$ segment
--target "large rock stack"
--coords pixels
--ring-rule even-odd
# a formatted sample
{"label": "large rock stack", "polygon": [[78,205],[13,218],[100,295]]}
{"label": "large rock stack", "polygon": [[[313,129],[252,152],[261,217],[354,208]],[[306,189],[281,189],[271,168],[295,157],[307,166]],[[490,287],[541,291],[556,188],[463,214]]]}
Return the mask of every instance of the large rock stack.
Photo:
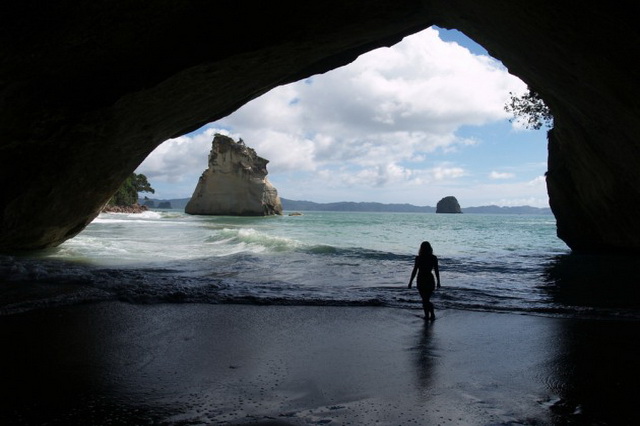
{"label": "large rock stack", "polygon": [[237,142],[231,138],[217,133],[213,139],[211,151],[209,155],[209,165],[200,178],[191,199],[184,209],[187,214],[206,215],[265,216],[282,214],[282,205],[276,189],[266,178],[268,173],[266,167],[268,160],[258,156],[252,148],[247,147],[241,139]]}

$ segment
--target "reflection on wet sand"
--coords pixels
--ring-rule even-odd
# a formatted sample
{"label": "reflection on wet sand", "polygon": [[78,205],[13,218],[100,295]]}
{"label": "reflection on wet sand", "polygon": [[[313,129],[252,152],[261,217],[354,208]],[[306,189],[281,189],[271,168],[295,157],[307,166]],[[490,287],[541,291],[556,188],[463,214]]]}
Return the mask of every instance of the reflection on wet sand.
{"label": "reflection on wet sand", "polygon": [[422,397],[428,397],[433,391],[433,386],[432,377],[436,361],[437,363],[436,347],[432,339],[433,330],[435,326],[432,322],[425,321],[422,325],[418,334],[417,343],[413,356],[414,360],[417,384],[419,392]]}
{"label": "reflection on wet sand", "polygon": [[2,389],[0,393],[0,418],[4,423],[33,425],[116,424],[238,424],[269,422],[294,425],[314,423],[357,424],[633,424],[639,420],[634,402],[640,373],[637,361],[640,351],[635,348],[640,322],[555,319],[521,315],[445,310],[434,323],[416,317],[417,310],[366,308],[164,304],[160,305],[137,305],[115,302],[30,312],[26,314],[0,317],[0,357]]}

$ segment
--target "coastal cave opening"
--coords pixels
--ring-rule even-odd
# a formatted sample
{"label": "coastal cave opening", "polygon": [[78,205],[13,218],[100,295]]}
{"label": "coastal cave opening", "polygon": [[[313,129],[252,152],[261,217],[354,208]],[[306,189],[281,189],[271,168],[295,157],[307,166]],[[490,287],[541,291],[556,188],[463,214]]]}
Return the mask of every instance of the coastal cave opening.
{"label": "coastal cave opening", "polygon": [[[595,9],[536,3],[525,8],[501,2],[408,2],[401,5],[382,0],[363,8],[356,2],[288,6],[286,13],[274,6],[250,9],[264,18],[240,33],[233,24],[248,13],[240,4],[225,4],[226,21],[218,23],[218,31],[209,31],[209,18],[221,10],[204,2],[155,10],[123,3],[111,6],[40,5],[30,1],[2,7],[7,24],[1,38],[4,55],[2,103],[2,180],[7,183],[0,207],[0,247],[3,251],[55,247],[88,225],[119,185],[158,144],[224,117],[273,88],[335,69],[378,47],[389,46],[434,24],[441,28],[457,28],[477,41],[544,98],[555,116],[555,125],[549,136],[549,165],[546,178],[551,207],[557,220],[558,234],[575,252],[638,252],[640,245],[640,225],[635,218],[638,207],[628,202],[637,199],[640,177],[636,137],[640,132],[635,99],[637,32],[627,21],[638,11],[636,5],[624,4],[604,14]],[[409,174],[406,165],[393,164],[353,174],[356,178],[377,182]],[[381,100],[377,124],[382,125],[411,113],[406,104]],[[334,147],[327,137],[325,159],[348,157],[354,153]],[[377,145],[359,147],[364,162],[380,151]],[[602,31],[595,35],[591,23],[599,21]],[[507,177],[509,172],[495,170],[494,177]],[[452,173],[447,167],[435,172]],[[326,134],[334,138],[340,129]],[[100,152],[100,162],[91,161]],[[345,105],[359,101],[352,97]]]}
{"label": "coastal cave opening", "polygon": [[[188,0],[180,2],[111,1],[107,2],[25,0],[0,4],[0,109],[0,180],[4,183],[0,206],[0,327],[5,349],[2,356],[5,390],[0,416],[14,423],[125,423],[290,421],[359,423],[364,420],[432,424],[447,418],[477,423],[638,423],[633,398],[640,373],[637,367],[638,295],[633,266],[640,250],[639,81],[638,4],[629,1],[580,8],[570,2],[507,2],[500,0],[323,1],[290,4]],[[117,187],[163,140],[187,141],[189,132],[230,115],[275,86],[283,86],[281,105],[259,111],[253,118],[288,116],[291,127],[306,101],[287,84],[298,81],[325,96],[314,76],[348,64],[364,53],[391,44],[432,26],[461,29],[545,98],[554,113],[555,125],[549,134],[547,187],[554,216],[498,215],[478,223],[478,215],[431,215],[438,223],[428,224],[416,215],[341,212],[290,217],[206,219],[167,212],[125,217],[95,216]],[[351,175],[350,185],[426,180],[411,168],[437,154],[442,162],[426,166],[429,178],[454,178],[458,164],[446,164],[447,157],[473,151],[491,139],[463,126],[448,140],[446,129],[461,118],[435,110],[429,151],[402,158],[407,146],[356,142],[339,124],[343,116],[380,129],[411,118],[417,102],[392,101],[383,89],[398,93],[402,78],[383,73],[362,75],[362,81],[385,83],[310,115],[328,126],[317,138],[319,156],[307,144],[289,145],[291,158],[310,158],[308,169],[324,171],[324,182]],[[452,314],[430,327],[412,315],[420,297],[406,287],[417,244],[426,235],[443,259],[443,291],[433,303]],[[377,94],[373,124],[346,108],[364,101]],[[489,167],[478,174],[503,182],[522,172]],[[409,130],[391,141],[425,142],[425,136]],[[359,160],[357,171],[327,166]],[[575,256],[557,239],[542,238],[555,228]],[[313,182],[298,177],[298,187],[314,191]],[[456,105],[474,104],[475,99],[460,95]],[[416,86],[406,85],[404,95],[411,100]],[[386,60],[388,74],[400,61]],[[495,155],[509,154],[503,146]]]}
{"label": "coastal cave opening", "polygon": [[546,130],[532,131],[510,122],[504,108],[510,92],[524,93],[526,86],[483,48],[459,31],[432,27],[407,37],[393,46],[368,52],[344,67],[276,88],[245,105],[229,116],[160,145],[136,170],[152,180],[159,192],[152,202],[182,206],[191,195],[200,174],[206,167],[206,160],[214,133],[223,133],[244,141],[261,156],[269,160],[269,177],[285,201],[302,200],[319,203],[364,202],[433,206],[444,196],[455,195],[465,207],[489,206],[512,207],[528,206],[549,211],[544,176],[546,169]]}

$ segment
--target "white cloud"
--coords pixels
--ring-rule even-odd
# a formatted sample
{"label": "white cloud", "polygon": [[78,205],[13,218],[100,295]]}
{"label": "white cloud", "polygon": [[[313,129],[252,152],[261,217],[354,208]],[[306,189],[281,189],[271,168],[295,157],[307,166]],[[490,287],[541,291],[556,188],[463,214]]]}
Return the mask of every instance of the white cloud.
{"label": "white cloud", "polygon": [[489,175],[490,180],[491,179],[510,179],[516,176],[514,173],[507,172],[503,172],[491,171]]}
{"label": "white cloud", "polygon": [[528,205],[536,207],[548,207],[548,196],[546,190],[545,180],[544,176],[540,176],[528,181],[511,181],[503,183],[488,182],[490,183],[480,182],[454,187],[456,197],[462,206],[498,205],[501,206],[515,206]]}
{"label": "white cloud", "polygon": [[222,133],[238,139],[237,135],[230,134],[227,130],[212,127],[208,127],[199,132],[182,136],[166,141],[150,154],[137,169],[137,173],[145,174],[156,191],[156,195],[144,194],[150,197],[155,197],[167,199],[174,198],[185,198],[191,196],[199,177],[208,166],[208,156],[213,138],[215,133]]}
{"label": "white cloud", "polygon": [[528,186],[539,188],[546,188],[546,180],[545,176],[539,176],[528,182],[527,183]]}
{"label": "white cloud", "polygon": [[521,90],[524,83],[507,73],[500,63],[488,57],[475,55],[459,45],[441,41],[435,28],[407,37],[393,48],[382,48],[362,56],[350,65],[313,78],[275,89],[219,122],[222,126],[234,129],[259,152],[271,152],[272,171],[290,168],[291,156],[278,155],[284,151],[303,152],[305,161],[313,161],[316,165],[307,168],[315,169],[323,164],[341,161],[354,162],[364,166],[389,164],[410,159],[416,153],[426,153],[471,143],[456,136],[455,131],[462,125],[480,125],[507,117],[503,107],[509,92]]}
{"label": "white cloud", "polygon": [[215,130],[213,129],[207,129],[202,132],[191,136],[183,136],[169,140],[160,145],[153,153],[148,156],[138,168],[138,170],[143,172],[149,178],[155,180],[160,180],[173,183],[182,181],[186,175],[190,174],[194,168],[201,169],[200,173],[206,168],[208,155]]}
{"label": "white cloud", "polygon": [[[168,141],[151,154],[137,170],[147,175],[154,186],[166,183],[183,185],[184,196],[189,196],[205,166],[214,132],[225,132],[236,139],[240,137],[261,156],[269,159],[270,178],[285,197],[331,201],[331,196],[323,190],[332,188],[335,199],[361,201],[412,202],[418,189],[437,197],[436,185],[450,185],[464,192],[464,178],[472,174],[466,165],[443,162],[442,157],[482,144],[476,137],[462,137],[457,134],[462,126],[480,126],[509,118],[502,108],[511,92],[523,92],[527,87],[493,58],[473,54],[459,44],[442,42],[436,29],[428,29],[407,38],[392,48],[383,48],[365,54],[349,65],[318,76],[277,88],[244,106],[231,115],[208,126],[202,131]],[[514,174],[491,172],[491,179],[514,177]]]}

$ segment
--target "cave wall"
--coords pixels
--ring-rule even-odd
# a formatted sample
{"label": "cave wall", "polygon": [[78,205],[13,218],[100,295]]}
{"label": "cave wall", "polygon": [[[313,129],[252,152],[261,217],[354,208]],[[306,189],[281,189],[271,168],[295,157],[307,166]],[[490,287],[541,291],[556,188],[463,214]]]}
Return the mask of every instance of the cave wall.
{"label": "cave wall", "polygon": [[227,115],[273,87],[347,64],[366,51],[394,44],[405,36],[433,25],[459,29],[478,42],[541,95],[551,108],[557,123],[550,136],[548,184],[551,206],[557,219],[559,235],[574,249],[585,251],[640,250],[640,228],[633,220],[640,207],[638,153],[638,73],[633,64],[638,54],[637,6],[630,2],[576,8],[568,2],[452,1],[327,1],[297,5],[231,1],[186,0],[179,2],[148,2],[140,0],[38,2],[27,0],[0,6],[0,222],[0,251],[52,247],[77,234],[93,219],[119,185],[159,143]]}

